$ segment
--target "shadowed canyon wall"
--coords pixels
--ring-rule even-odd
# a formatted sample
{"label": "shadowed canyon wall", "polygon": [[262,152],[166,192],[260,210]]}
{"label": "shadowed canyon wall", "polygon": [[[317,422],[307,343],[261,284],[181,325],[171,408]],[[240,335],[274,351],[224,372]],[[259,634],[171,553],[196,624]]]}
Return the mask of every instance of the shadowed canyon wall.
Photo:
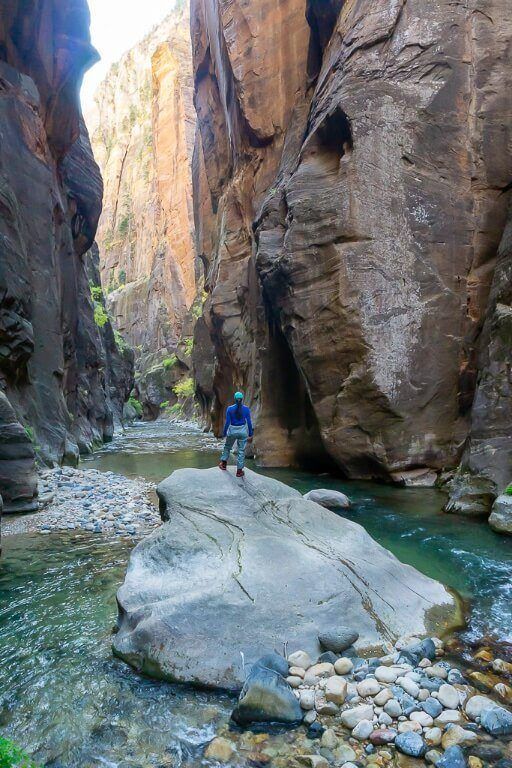
{"label": "shadowed canyon wall", "polygon": [[[510,411],[510,355],[505,351],[509,312],[506,257],[510,250],[505,228],[512,173],[512,73],[510,44],[512,23],[505,0],[477,0],[469,6],[447,2],[352,0],[295,0],[250,2],[220,0],[192,0],[192,34],[198,126],[194,160],[194,194],[198,253],[204,264],[208,297],[196,331],[195,356],[198,392],[206,418],[217,428],[234,387],[245,387],[257,415],[257,455],[264,464],[285,464],[324,454],[348,477],[393,479],[424,467],[438,471],[457,466],[464,452],[464,467],[487,478],[495,493],[512,474],[512,444],[500,414]],[[495,340],[497,323],[503,328],[500,350]],[[214,361],[205,375],[204,364],[213,353]],[[495,269],[501,237],[501,265]]]}
{"label": "shadowed canyon wall", "polygon": [[0,7],[0,390],[0,491],[4,497],[4,510],[33,508],[38,489],[34,471],[34,454],[49,462],[76,461],[79,453],[112,436],[115,414],[119,413],[131,384],[131,360],[119,354],[110,325],[96,326],[89,282],[94,265],[90,252],[101,210],[102,183],[81,115],[78,91],[83,73],[98,57],[90,43],[88,6],[85,0],[34,0],[27,2],[7,0]]}
{"label": "shadowed canyon wall", "polygon": [[157,416],[161,402],[173,400],[173,385],[182,377],[190,374],[190,346],[193,328],[192,306],[196,297],[196,276],[193,224],[191,164],[194,142],[195,120],[188,2],[183,8],[175,11],[146,38],[113,66],[95,96],[95,106],[88,118],[95,156],[101,168],[105,184],[104,208],[98,233],[101,261],[102,284],[108,295],[108,306],[116,327],[136,352],[137,389],[148,416]]}

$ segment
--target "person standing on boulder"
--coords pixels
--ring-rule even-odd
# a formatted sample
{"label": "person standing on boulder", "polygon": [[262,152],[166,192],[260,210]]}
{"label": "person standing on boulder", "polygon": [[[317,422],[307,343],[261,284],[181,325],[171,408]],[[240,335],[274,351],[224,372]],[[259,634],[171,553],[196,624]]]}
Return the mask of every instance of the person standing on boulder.
{"label": "person standing on boulder", "polygon": [[231,451],[236,440],[238,449],[237,460],[237,477],[244,477],[245,455],[246,447],[248,440],[252,440],[254,432],[251,417],[250,408],[243,403],[244,399],[244,395],[240,392],[236,392],[234,396],[234,404],[227,408],[225,425],[224,426],[223,435],[226,439],[224,448],[219,465],[220,469],[225,471],[227,468],[227,462]]}

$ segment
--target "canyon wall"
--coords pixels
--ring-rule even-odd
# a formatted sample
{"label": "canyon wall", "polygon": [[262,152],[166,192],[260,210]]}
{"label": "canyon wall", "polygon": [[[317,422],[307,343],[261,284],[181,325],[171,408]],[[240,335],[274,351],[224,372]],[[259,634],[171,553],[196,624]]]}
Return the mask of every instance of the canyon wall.
{"label": "canyon wall", "polygon": [[[234,388],[245,388],[255,411],[257,424],[256,453],[263,464],[288,464],[319,458],[350,477],[398,480],[424,468],[439,471],[456,467],[464,453],[464,470],[487,478],[495,493],[512,474],[512,445],[499,415],[510,409],[510,355],[492,343],[498,321],[506,327],[509,305],[500,298],[508,266],[496,269],[497,253],[505,228],[512,173],[512,23],[505,0],[477,0],[469,6],[442,0],[434,5],[415,0],[297,0],[246,2],[239,0],[192,0],[192,34],[198,127],[194,159],[194,196],[198,254],[204,264],[208,297],[196,333],[195,353],[198,393],[207,420],[217,429]],[[205,376],[203,363],[213,352],[214,362]]]}
{"label": "canyon wall", "polygon": [[33,0],[26,2],[7,0],[0,7],[0,390],[0,492],[4,497],[4,511],[34,508],[37,492],[34,464],[35,455],[48,462],[76,461],[79,453],[112,436],[115,417],[131,387],[131,359],[118,351],[110,325],[97,326],[89,283],[92,246],[101,209],[102,181],[81,116],[79,90],[83,73],[98,57],[90,42],[88,4],[83,0]]}
{"label": "canyon wall", "polygon": [[108,307],[116,327],[135,350],[138,392],[148,416],[157,416],[161,402],[173,400],[173,386],[183,375],[190,375],[190,349],[193,321],[191,311],[196,295],[195,255],[193,225],[191,166],[195,129],[195,115],[192,96],[193,86],[188,6],[186,2],[181,9],[176,10],[114,65],[95,96],[95,106],[87,117],[95,156],[101,168],[105,184],[104,207],[98,233],[102,284],[108,296]]}

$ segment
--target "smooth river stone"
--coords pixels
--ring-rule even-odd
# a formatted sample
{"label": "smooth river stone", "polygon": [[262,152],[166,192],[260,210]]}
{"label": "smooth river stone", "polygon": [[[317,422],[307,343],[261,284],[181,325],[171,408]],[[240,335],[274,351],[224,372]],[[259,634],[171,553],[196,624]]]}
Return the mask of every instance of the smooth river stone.
{"label": "smooth river stone", "polygon": [[341,723],[346,727],[352,730],[357,724],[363,720],[373,720],[374,713],[374,709],[372,705],[362,705],[343,711],[340,716]]}

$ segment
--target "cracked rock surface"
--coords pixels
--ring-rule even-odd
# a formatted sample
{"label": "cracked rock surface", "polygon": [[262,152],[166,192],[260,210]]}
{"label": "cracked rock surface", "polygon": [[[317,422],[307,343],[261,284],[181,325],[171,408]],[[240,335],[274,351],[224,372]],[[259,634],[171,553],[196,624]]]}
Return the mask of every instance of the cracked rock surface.
{"label": "cracked rock surface", "polygon": [[247,666],[269,650],[282,648],[286,642],[315,656],[319,654],[318,635],[346,624],[359,632],[357,651],[370,650],[409,632],[425,635],[432,629],[441,630],[457,618],[456,601],[442,585],[402,563],[372,539],[362,527],[302,498],[298,492],[275,480],[247,471],[245,481],[237,481],[232,473],[213,470],[182,469],[175,472],[158,487],[162,518],[168,522],[133,549],[124,585],[118,590],[119,631],[114,640],[115,653],[143,672],[160,678],[236,690],[242,686],[244,678],[241,654]]}

